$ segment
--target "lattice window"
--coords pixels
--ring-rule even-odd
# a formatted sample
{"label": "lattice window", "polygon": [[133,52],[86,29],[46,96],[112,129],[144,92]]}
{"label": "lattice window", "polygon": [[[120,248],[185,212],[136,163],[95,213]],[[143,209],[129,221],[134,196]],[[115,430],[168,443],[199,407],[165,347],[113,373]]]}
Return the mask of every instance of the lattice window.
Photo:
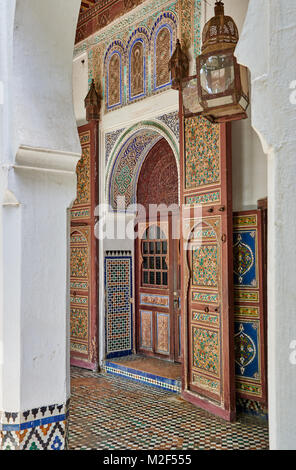
{"label": "lattice window", "polygon": [[142,39],[138,39],[132,44],[130,51],[130,59],[129,82],[130,89],[129,91],[130,99],[134,99],[145,95],[146,91],[146,66],[145,47],[144,43]]}
{"label": "lattice window", "polygon": [[154,50],[155,58],[155,72],[154,83],[155,89],[160,88],[170,83],[171,79],[171,75],[168,67],[170,58],[172,54],[172,33],[167,26],[162,26],[158,31],[155,37],[155,52]]}
{"label": "lattice window", "polygon": [[122,61],[121,56],[119,52],[115,51],[111,55],[109,59],[107,75],[107,107],[108,109],[122,104]]}
{"label": "lattice window", "polygon": [[167,264],[168,244],[166,237],[162,230],[157,225],[151,225],[146,231],[143,236],[141,244],[142,246],[142,256],[143,260],[142,265],[142,286],[157,287],[168,287],[168,268]]}

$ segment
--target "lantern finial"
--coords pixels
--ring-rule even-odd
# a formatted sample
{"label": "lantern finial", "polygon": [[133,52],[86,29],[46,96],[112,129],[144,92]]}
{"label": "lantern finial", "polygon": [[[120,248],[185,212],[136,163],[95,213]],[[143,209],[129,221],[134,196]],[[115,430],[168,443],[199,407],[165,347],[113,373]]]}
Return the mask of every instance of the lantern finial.
{"label": "lantern finial", "polygon": [[101,108],[100,98],[96,90],[95,83],[94,79],[93,79],[88,93],[85,99],[86,116],[86,120],[88,121],[95,120],[99,121],[100,119],[100,106]]}
{"label": "lantern finial", "polygon": [[222,0],[217,0],[215,4],[215,16],[224,15],[224,4]]}
{"label": "lantern finial", "polygon": [[239,35],[237,27],[233,19],[229,16],[225,16],[224,11],[224,4],[222,0],[217,0],[215,6],[215,16],[208,21],[204,27],[202,37],[203,41],[202,50],[203,53],[212,52],[210,51],[216,49],[218,45],[225,49],[234,49],[239,39]]}

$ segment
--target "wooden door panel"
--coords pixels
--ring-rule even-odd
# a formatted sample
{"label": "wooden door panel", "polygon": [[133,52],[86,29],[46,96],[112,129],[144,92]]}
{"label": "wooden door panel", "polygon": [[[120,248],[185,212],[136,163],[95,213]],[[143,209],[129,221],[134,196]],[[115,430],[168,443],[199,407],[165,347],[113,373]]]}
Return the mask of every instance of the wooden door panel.
{"label": "wooden door panel", "polygon": [[169,359],[173,359],[174,351],[173,320],[170,319],[174,316],[173,303],[173,289],[172,285],[173,279],[172,273],[170,269],[172,253],[171,243],[169,235],[170,231],[169,222],[140,222],[138,228],[139,236],[137,242],[137,311],[138,351],[144,354]]}
{"label": "wooden door panel", "polygon": [[145,351],[149,351],[153,352],[153,323],[152,319],[153,317],[153,313],[152,311],[140,310],[140,339],[139,346],[140,350]]}
{"label": "wooden door panel", "polygon": [[82,156],[77,165],[77,197],[71,210],[70,251],[70,338],[71,364],[93,370],[97,369],[97,241],[94,234],[95,219],[94,212],[97,202],[98,191],[97,170],[97,122],[92,122],[78,129],[82,150]]}
{"label": "wooden door panel", "polygon": [[156,334],[155,336],[156,340],[155,349],[156,353],[168,355],[170,354],[170,314],[164,313],[156,312],[156,317],[155,321],[156,329]]}
{"label": "wooden door panel", "polygon": [[182,277],[182,303],[183,373],[182,394],[185,399],[228,420],[235,419],[235,405],[233,345],[233,288],[232,265],[232,206],[231,173],[231,126],[226,124],[214,125],[200,117],[182,117],[180,118],[181,132],[181,198],[184,204],[182,211],[183,244],[181,261]]}
{"label": "wooden door panel", "polygon": [[189,349],[191,353],[189,357],[189,389],[202,394],[206,392],[209,397],[219,400],[221,388],[221,350],[220,327],[221,293],[221,274],[219,268],[221,264],[221,249],[219,239],[221,239],[221,221],[219,217],[205,218],[199,220],[191,232],[194,239],[189,245],[188,256],[189,271],[191,272],[189,294],[190,316],[189,320],[190,330]]}
{"label": "wooden door panel", "polygon": [[266,282],[264,268],[265,263],[264,256],[265,251],[264,246],[265,235],[264,216],[264,211],[259,210],[234,213],[233,245],[234,251],[234,280],[235,348],[236,391],[238,396],[244,398],[261,402],[267,404],[267,376],[266,353],[266,303],[265,296]]}

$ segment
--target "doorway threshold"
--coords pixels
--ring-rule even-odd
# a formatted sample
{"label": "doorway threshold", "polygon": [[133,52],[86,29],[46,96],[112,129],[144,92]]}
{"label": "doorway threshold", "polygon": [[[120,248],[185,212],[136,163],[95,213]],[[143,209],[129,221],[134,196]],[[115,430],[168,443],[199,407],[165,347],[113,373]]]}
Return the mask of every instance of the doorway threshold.
{"label": "doorway threshold", "polygon": [[105,360],[103,366],[104,373],[118,375],[134,381],[140,382],[148,385],[179,394],[181,393],[181,365],[176,363],[165,361],[161,359],[145,357],[138,355],[134,355],[113,359]]}

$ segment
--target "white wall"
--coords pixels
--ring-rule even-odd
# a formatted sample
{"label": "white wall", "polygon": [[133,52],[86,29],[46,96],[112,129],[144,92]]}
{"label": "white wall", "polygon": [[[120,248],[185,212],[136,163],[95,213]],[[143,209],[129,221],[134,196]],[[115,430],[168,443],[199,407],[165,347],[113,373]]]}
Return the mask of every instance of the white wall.
{"label": "white wall", "polygon": [[86,113],[84,103],[85,98],[88,92],[88,56],[86,52],[78,57],[75,58],[73,62],[73,95],[74,111],[78,127],[86,123]]}
{"label": "white wall", "polygon": [[[65,0],[62,8],[60,0],[41,1],[37,0],[16,1],[14,44],[18,44],[13,56],[14,74],[10,84],[14,94],[14,126],[15,138],[12,152],[14,156],[20,144],[28,146],[47,148],[62,151],[77,151],[79,140],[73,113],[72,86],[73,32],[65,26],[71,24],[75,29],[77,21],[76,1]],[[31,25],[30,35],[26,28]],[[52,16],[55,8],[56,14],[54,20]]]}
{"label": "white wall", "polygon": [[237,48],[239,61],[250,68],[252,75],[252,123],[261,138],[264,149],[268,156],[268,188],[269,210],[268,245],[268,377],[269,399],[269,429],[271,449],[296,449],[296,354],[295,350],[296,338],[296,302],[295,279],[296,252],[294,248],[296,228],[296,201],[295,182],[296,178],[295,125],[296,106],[290,85],[296,78],[296,58],[287,45],[295,44],[296,36],[296,0],[251,0],[241,40]]}
{"label": "white wall", "polygon": [[261,143],[257,134],[251,126],[251,108],[248,109],[249,119],[232,123],[232,139],[233,183],[233,211],[246,210],[256,208],[258,200],[267,196],[267,158],[263,151]]}
{"label": "white wall", "polygon": [[81,151],[73,110],[72,95],[72,62],[75,31],[80,5],[80,0],[52,0],[48,1],[32,0],[1,0],[0,5],[4,18],[4,26],[1,22],[0,47],[5,54],[0,54],[0,79],[5,85],[5,104],[0,113],[0,298],[0,418],[2,411],[18,412],[42,406],[65,403],[70,393],[69,368],[69,261],[67,248],[69,241],[67,209],[75,197],[76,187],[75,167],[80,157]]}

